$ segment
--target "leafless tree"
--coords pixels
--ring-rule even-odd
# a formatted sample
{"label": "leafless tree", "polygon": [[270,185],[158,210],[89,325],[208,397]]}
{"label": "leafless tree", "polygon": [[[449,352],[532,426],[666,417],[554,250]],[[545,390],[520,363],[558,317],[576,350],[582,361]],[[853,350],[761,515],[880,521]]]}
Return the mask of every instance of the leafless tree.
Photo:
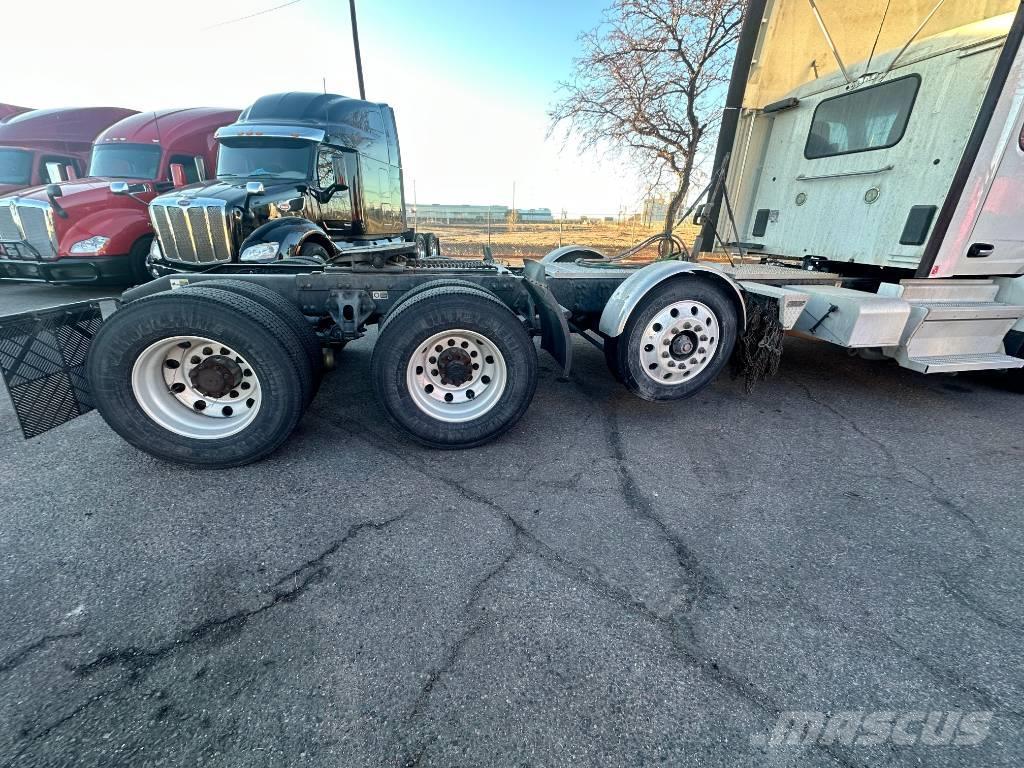
{"label": "leafless tree", "polygon": [[560,84],[562,97],[550,113],[552,131],[561,124],[578,137],[583,150],[605,147],[628,154],[650,178],[653,186],[668,183],[670,195],[664,231],[668,235],[689,191],[697,164],[717,132],[746,0],[614,0],[600,25],[582,35],[583,53],[575,62],[574,79]]}

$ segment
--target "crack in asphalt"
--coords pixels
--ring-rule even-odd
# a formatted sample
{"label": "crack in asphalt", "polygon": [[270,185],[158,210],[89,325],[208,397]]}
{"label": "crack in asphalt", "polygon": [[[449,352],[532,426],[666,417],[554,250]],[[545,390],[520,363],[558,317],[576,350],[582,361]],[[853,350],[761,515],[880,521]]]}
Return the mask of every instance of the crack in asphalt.
{"label": "crack in asphalt", "polygon": [[69,639],[80,637],[82,633],[79,629],[73,632],[54,634],[46,634],[39,639],[26,645],[0,660],[0,674],[10,672],[19,666],[37,651],[41,650],[54,643]]}
{"label": "crack in asphalt", "polygon": [[[968,581],[970,572],[994,555],[994,546],[991,538],[953,493],[941,485],[933,475],[918,467],[904,462],[890,449],[886,443],[863,428],[853,419],[827,402],[815,396],[811,387],[788,374],[788,379],[801,389],[810,401],[839,418],[858,434],[876,446],[885,456],[904,482],[924,493],[938,506],[959,520],[981,550],[960,568],[938,571],[940,588],[956,602],[982,619],[1005,631],[1017,635],[1024,631],[1024,625],[1006,619],[964,588],[964,582]],[[909,476],[907,467],[926,481],[920,482]]]}
{"label": "crack in asphalt", "polygon": [[[458,480],[440,475],[424,462],[399,450],[370,426],[352,419],[344,421],[333,419],[332,424],[404,463],[415,471],[454,490],[467,500],[485,507],[501,517],[514,530],[516,538],[524,543],[524,550],[537,555],[544,563],[635,617],[659,629],[666,638],[676,657],[686,662],[711,683],[733,694],[771,717],[777,717],[785,708],[765,692],[753,685],[740,674],[720,662],[704,649],[694,633],[689,617],[677,617],[674,613],[663,616],[632,596],[627,590],[607,581],[592,563],[581,564],[557,551],[522,524],[507,510],[488,497],[469,488]],[[815,747],[840,765],[850,768],[859,766],[837,745]],[[458,646],[458,652],[447,654],[444,674],[450,673],[468,641],[482,630],[482,626],[473,628]],[[417,766],[429,747],[428,743],[407,754],[405,768]],[[725,590],[712,579],[702,595],[723,595]],[[415,711],[421,715],[437,681],[429,681],[431,686]]]}
{"label": "crack in asphalt", "polygon": [[[350,525],[343,535],[315,556],[282,576],[272,586],[273,590],[263,602],[255,607],[241,610],[224,617],[203,622],[173,638],[148,648],[132,646],[111,649],[100,654],[87,663],[67,667],[76,678],[84,679],[110,668],[119,667],[130,672],[127,679],[101,692],[54,721],[37,729],[25,729],[20,736],[25,743],[8,765],[12,764],[35,742],[47,736],[62,725],[77,717],[97,702],[138,682],[160,661],[190,647],[209,640],[217,644],[242,630],[248,621],[281,605],[294,602],[328,574],[331,567],[326,561],[366,530],[382,530],[411,516],[414,511],[410,509],[380,521],[366,521]],[[290,580],[294,583],[290,588],[278,589]]]}

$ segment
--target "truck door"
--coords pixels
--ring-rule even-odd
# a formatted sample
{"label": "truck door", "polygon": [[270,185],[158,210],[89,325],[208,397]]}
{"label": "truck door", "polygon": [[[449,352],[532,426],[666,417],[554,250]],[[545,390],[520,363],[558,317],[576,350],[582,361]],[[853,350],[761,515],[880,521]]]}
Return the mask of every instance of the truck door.
{"label": "truck door", "polygon": [[[329,200],[320,203],[321,222],[328,233],[333,238],[351,231],[352,220],[351,189],[334,191]],[[329,189],[339,183],[351,184],[352,180],[339,177],[338,170],[344,167],[344,153],[332,147],[324,146],[319,149],[317,157],[317,167],[318,185],[324,190]]]}

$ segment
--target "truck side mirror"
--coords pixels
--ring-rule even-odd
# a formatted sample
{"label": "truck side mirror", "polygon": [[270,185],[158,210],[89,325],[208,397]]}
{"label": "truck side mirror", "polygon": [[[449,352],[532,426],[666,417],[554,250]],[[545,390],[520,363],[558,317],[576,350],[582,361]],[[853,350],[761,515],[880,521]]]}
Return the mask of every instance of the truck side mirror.
{"label": "truck side mirror", "polygon": [[692,217],[692,223],[695,225],[701,225],[704,223],[706,214],[707,204],[705,203],[697,206]]}
{"label": "truck side mirror", "polygon": [[45,188],[45,193],[48,198],[52,199],[61,197],[63,193],[59,184],[48,184]]}
{"label": "truck side mirror", "polygon": [[170,171],[172,182],[175,188],[183,187],[187,185],[185,170],[183,165],[179,163],[172,163],[170,166]]}
{"label": "truck side mirror", "polygon": [[77,180],[78,176],[75,168],[73,164],[68,164],[64,166],[65,175],[66,179],[70,181]]}
{"label": "truck side mirror", "polygon": [[260,195],[265,193],[264,183],[257,181],[250,182],[246,182],[245,191],[247,195]]}
{"label": "truck side mirror", "polygon": [[115,195],[124,195],[129,193],[130,189],[129,183],[124,181],[116,181],[110,183],[109,188],[110,192]]}

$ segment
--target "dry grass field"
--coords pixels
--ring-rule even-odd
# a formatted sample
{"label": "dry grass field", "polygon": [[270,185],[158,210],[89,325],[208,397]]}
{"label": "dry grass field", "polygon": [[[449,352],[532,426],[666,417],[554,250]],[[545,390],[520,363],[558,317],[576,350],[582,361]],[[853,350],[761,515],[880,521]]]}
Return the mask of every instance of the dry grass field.
{"label": "dry grass field", "polygon": [[[418,229],[434,232],[440,238],[443,255],[452,257],[481,258],[483,246],[489,243],[495,258],[515,264],[526,258],[539,258],[560,245],[577,244],[595,248],[607,255],[615,255],[658,232],[661,228],[649,228],[636,223],[596,223],[566,223],[560,228],[558,223],[551,224],[523,223],[512,226],[504,224],[491,226],[489,234],[486,225],[443,225],[422,223]],[[699,228],[687,222],[675,231],[688,246],[692,244]],[[652,247],[637,256],[656,258],[656,247]]]}

